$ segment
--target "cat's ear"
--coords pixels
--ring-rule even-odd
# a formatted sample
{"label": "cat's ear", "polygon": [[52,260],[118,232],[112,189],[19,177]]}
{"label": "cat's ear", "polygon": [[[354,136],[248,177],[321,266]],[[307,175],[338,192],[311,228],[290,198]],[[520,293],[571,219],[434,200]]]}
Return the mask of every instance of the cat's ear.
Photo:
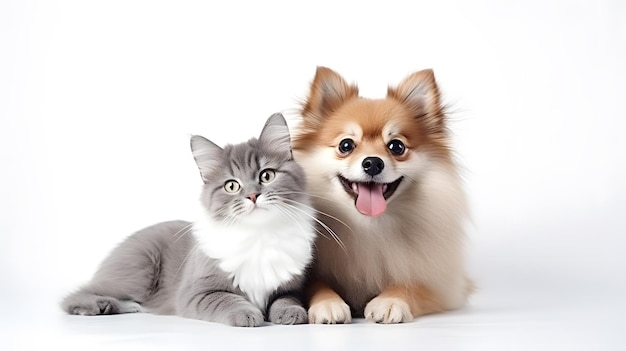
{"label": "cat's ear", "polygon": [[276,153],[281,153],[286,154],[290,160],[292,157],[291,145],[289,129],[285,119],[281,113],[276,113],[269,117],[260,135],[259,140],[262,145],[269,150]]}
{"label": "cat's ear", "polygon": [[223,149],[207,139],[198,135],[193,135],[191,138],[190,143],[193,156],[198,167],[203,181],[206,183],[210,180],[210,175],[220,164],[221,159],[223,156]]}

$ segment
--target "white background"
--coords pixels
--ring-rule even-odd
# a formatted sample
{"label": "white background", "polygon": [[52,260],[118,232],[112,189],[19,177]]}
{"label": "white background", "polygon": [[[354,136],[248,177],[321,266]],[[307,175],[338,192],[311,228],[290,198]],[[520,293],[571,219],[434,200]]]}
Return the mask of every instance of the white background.
{"label": "white background", "polygon": [[[66,348],[167,349],[211,349],[236,347],[311,349],[404,347],[434,349],[626,349],[624,314],[626,310],[626,103],[626,4],[622,1],[382,1],[378,2],[298,1],[0,1],[0,5],[0,331],[0,349],[23,349],[62,345]],[[219,144],[240,142],[258,134],[268,115],[283,110],[291,123],[318,65],[329,66],[360,86],[362,96],[380,97],[410,72],[433,67],[448,105],[459,159],[463,166],[475,224],[469,229],[469,267],[480,288],[465,310],[425,317],[400,327],[375,325],[271,327],[243,330],[173,317],[143,315],[85,318],[62,315],[56,304],[63,295],[87,280],[110,249],[131,232],[158,221],[194,216],[201,181],[188,149],[189,134],[202,134]]]}

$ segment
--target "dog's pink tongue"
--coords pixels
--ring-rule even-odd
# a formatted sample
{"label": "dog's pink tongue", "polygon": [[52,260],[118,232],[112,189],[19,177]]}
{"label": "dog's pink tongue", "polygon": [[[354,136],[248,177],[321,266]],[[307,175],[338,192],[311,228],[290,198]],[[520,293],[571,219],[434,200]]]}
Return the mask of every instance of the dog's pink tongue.
{"label": "dog's pink tongue", "polygon": [[386,208],[386,202],[383,193],[383,184],[375,184],[357,183],[358,189],[358,194],[356,202],[356,206],[360,213],[369,216],[378,216],[385,212]]}

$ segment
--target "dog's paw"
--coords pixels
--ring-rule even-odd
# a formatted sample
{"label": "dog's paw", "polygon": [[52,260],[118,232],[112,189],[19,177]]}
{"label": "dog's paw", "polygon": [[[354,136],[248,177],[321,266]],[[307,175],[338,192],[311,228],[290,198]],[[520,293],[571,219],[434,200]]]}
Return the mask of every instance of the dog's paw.
{"label": "dog's paw", "polygon": [[410,308],[407,302],[400,298],[394,297],[376,297],[368,303],[365,309],[365,318],[370,321],[387,324],[409,322],[413,320],[413,316],[410,310]]}
{"label": "dog's paw", "polygon": [[329,299],[312,304],[309,308],[309,323],[318,324],[336,324],[351,323],[351,314],[349,306],[341,299]]}

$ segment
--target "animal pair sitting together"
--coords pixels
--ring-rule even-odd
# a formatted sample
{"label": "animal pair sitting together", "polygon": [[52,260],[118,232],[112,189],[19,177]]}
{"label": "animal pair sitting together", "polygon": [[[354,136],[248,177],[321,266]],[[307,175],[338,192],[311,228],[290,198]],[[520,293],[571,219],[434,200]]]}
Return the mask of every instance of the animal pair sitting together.
{"label": "animal pair sitting together", "polygon": [[322,323],[349,323],[354,316],[381,323],[408,322],[421,315],[458,308],[464,305],[472,288],[464,269],[463,245],[466,208],[460,178],[452,155],[450,138],[438,88],[432,70],[424,70],[409,75],[382,99],[367,99],[359,96],[357,86],[348,84],[337,72],[319,66],[301,111],[302,120],[291,137],[283,115],[275,114],[269,118],[259,137],[243,143],[221,147],[200,136],[191,137],[191,149],[204,183],[200,197],[203,216],[194,222],[175,221],[156,224],[131,235],[106,258],[90,282],[63,300],[62,307],[69,314],[92,315],[147,311],[159,314],[169,314],[238,326],[259,326],[266,321],[279,324]]}

